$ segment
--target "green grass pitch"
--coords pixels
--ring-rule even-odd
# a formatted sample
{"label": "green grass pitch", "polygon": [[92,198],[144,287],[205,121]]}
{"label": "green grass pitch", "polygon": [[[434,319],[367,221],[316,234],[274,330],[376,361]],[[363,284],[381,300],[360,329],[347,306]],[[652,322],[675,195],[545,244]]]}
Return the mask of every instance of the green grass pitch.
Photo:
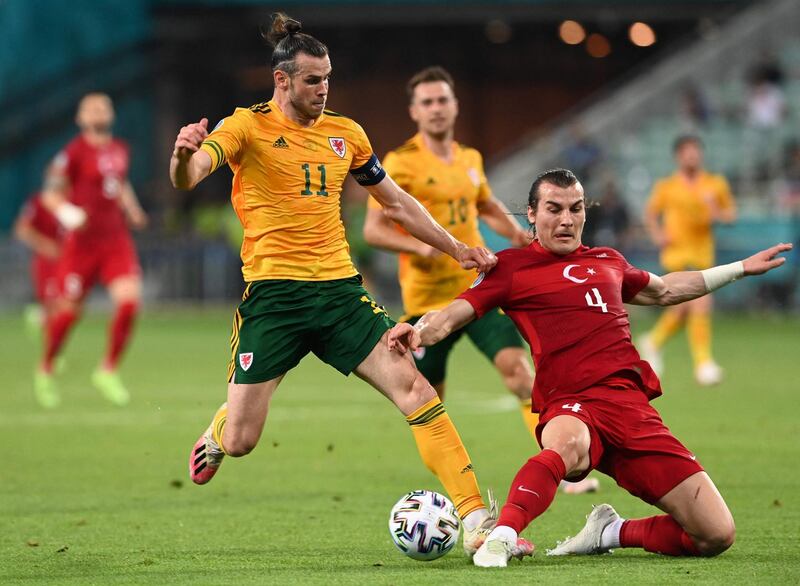
{"label": "green grass pitch", "polygon": [[[81,323],[67,346],[66,370],[60,378],[65,402],[59,410],[43,413],[34,403],[30,387],[38,346],[21,337],[21,318],[0,315],[0,343],[2,463],[0,470],[0,584],[515,584],[519,583],[650,584],[686,583],[769,584],[800,583],[800,426],[798,422],[800,319],[784,317],[717,316],[715,337],[716,353],[727,372],[726,382],[717,389],[700,389],[693,384],[683,335],[668,345],[665,396],[654,402],[670,427],[699,457],[726,498],[737,520],[738,543],[717,559],[672,559],[629,549],[602,557],[550,559],[542,551],[580,528],[592,503],[609,502],[625,517],[649,515],[655,511],[622,491],[604,476],[601,495],[558,496],[552,507],[525,532],[538,546],[537,556],[503,570],[474,569],[459,549],[432,563],[413,562],[394,549],[387,530],[387,515],[395,500],[412,488],[442,489],[420,462],[405,422],[389,403],[360,380],[346,379],[311,356],[289,374],[276,395],[260,445],[248,458],[227,461],[211,485],[196,488],[187,479],[188,450],[224,397],[224,377],[231,310],[145,312],[122,370],[135,399],[125,410],[104,403],[87,382],[105,344],[105,316],[91,315]],[[515,470],[536,450],[499,378],[466,341],[451,357],[448,408],[471,454],[483,488],[493,486],[502,500]],[[638,331],[655,315],[645,310],[632,317]]]}

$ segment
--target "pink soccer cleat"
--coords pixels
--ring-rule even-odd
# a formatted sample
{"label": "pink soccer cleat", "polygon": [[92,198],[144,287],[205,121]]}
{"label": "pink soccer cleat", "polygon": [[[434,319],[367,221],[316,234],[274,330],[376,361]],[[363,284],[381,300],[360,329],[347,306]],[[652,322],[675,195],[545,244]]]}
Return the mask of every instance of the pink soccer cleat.
{"label": "pink soccer cleat", "polygon": [[194,446],[190,455],[189,466],[190,478],[195,484],[202,485],[208,483],[216,473],[225,455],[212,437],[211,427],[209,427],[197,441]]}

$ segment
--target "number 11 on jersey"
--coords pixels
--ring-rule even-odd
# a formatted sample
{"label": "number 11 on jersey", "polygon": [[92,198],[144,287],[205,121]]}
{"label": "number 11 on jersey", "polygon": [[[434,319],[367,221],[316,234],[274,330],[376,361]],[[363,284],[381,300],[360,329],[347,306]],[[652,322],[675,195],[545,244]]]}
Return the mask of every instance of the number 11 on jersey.
{"label": "number 11 on jersey", "polygon": [[326,189],[326,169],[324,164],[317,165],[317,169],[320,173],[320,189],[315,192],[311,191],[311,167],[307,162],[300,166],[303,169],[305,177],[305,188],[300,193],[301,195],[306,196],[315,195],[327,197],[329,195]]}
{"label": "number 11 on jersey", "polygon": [[[587,292],[585,295],[586,302],[589,307],[596,307],[600,308],[603,313],[608,313],[607,304],[603,300],[599,291],[597,288],[592,288],[591,292]],[[593,299],[591,294],[595,295]]]}

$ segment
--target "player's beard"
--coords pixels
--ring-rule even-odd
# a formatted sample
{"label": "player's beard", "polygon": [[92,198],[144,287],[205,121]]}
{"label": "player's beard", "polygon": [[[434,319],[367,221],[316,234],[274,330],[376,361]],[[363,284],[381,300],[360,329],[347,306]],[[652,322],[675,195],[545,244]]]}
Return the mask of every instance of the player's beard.
{"label": "player's beard", "polygon": [[104,121],[88,123],[83,127],[85,131],[87,131],[93,134],[103,136],[111,134],[112,123]]}
{"label": "player's beard", "polygon": [[439,142],[447,140],[453,134],[448,129],[444,131],[437,131],[428,133],[431,138]]}
{"label": "player's beard", "polygon": [[311,103],[305,103],[295,92],[291,91],[289,93],[289,99],[295,111],[297,112],[302,116],[309,120],[315,120],[321,115],[325,105],[324,102],[321,110],[316,111]]}
{"label": "player's beard", "polygon": [[441,128],[430,128],[430,125],[424,132],[431,138],[436,141],[441,142],[452,138],[453,134],[453,125],[449,125]]}

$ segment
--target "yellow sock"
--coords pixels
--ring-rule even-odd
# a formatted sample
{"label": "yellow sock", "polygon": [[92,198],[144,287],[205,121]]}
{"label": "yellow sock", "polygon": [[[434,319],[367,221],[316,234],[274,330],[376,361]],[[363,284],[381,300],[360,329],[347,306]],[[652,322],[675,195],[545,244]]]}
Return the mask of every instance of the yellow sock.
{"label": "yellow sock", "polygon": [[711,316],[708,314],[693,314],[689,315],[687,322],[687,331],[690,349],[695,367],[711,360]]}
{"label": "yellow sock", "polygon": [[222,442],[223,433],[227,418],[227,403],[223,403],[221,407],[216,412],[212,421],[212,437],[224,454],[227,454]]}
{"label": "yellow sock", "polygon": [[681,327],[683,319],[680,313],[666,309],[649,334],[650,341],[657,349],[662,347],[666,341],[676,333]]}
{"label": "yellow sock", "polygon": [[532,402],[529,398],[529,400],[519,402],[523,419],[525,425],[535,440],[536,440],[535,430],[539,419],[539,414],[531,412]]}
{"label": "yellow sock", "polygon": [[461,518],[478,509],[485,507],[470,458],[457,431],[439,398],[435,397],[418,409],[406,417],[411,429],[423,462],[438,478],[453,502]]}

